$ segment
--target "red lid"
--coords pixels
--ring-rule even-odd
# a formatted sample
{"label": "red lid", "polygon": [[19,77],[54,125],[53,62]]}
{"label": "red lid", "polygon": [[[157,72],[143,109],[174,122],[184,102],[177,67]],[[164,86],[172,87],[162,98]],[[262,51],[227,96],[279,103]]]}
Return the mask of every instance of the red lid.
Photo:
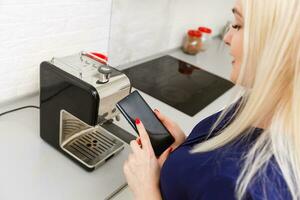
{"label": "red lid", "polygon": [[189,30],[188,33],[189,36],[194,37],[201,37],[202,35],[202,33],[200,31],[196,30]]}
{"label": "red lid", "polygon": [[212,33],[212,30],[210,28],[204,27],[199,27],[198,30],[205,33],[210,34]]}
{"label": "red lid", "polygon": [[107,56],[101,53],[95,52],[89,52],[92,54],[97,57],[98,57],[107,61],[108,60]]}
{"label": "red lid", "polygon": [[105,55],[101,53],[95,52],[87,52],[89,53],[85,53],[85,55],[101,63],[106,65],[108,60],[108,57]]}

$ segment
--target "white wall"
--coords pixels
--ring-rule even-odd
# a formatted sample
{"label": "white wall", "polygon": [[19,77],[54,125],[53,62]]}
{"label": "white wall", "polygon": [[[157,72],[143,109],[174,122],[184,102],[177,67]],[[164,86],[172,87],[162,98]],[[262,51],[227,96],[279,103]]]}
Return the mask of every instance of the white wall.
{"label": "white wall", "polygon": [[188,29],[196,29],[200,26],[207,26],[213,28],[213,34],[217,35],[225,24],[232,18],[231,10],[235,0],[184,0],[113,0],[111,26],[112,31],[109,46],[109,58],[111,65],[116,67],[120,65],[142,59],[145,57],[179,47]]}
{"label": "white wall", "polygon": [[[133,61],[170,49],[177,47],[181,44],[182,38],[188,28],[196,28],[201,25],[211,26],[216,34],[230,17],[230,9],[233,4],[234,0],[134,0],[14,0],[0,0],[0,104],[11,99],[37,92],[39,87],[39,63],[44,60],[50,60],[52,56],[59,56],[71,54],[84,50],[96,50],[108,54],[110,62],[115,66]],[[113,1],[113,15],[110,19],[111,6]]]}
{"label": "white wall", "polygon": [[110,15],[111,7],[111,0],[15,0],[0,0],[0,87],[0,104],[13,98],[17,98],[32,93],[37,92],[39,87],[39,78],[38,74],[40,62],[44,60],[50,60],[52,56],[57,56],[66,55],[78,52],[82,50],[95,50],[106,53],[108,44]]}
{"label": "white wall", "polygon": [[213,35],[218,35],[224,26],[227,22],[232,20],[232,14],[231,9],[233,8],[235,0],[187,0],[173,0],[172,19],[171,18],[172,24],[172,32],[168,46],[168,48],[175,48],[181,45],[182,39],[186,33],[186,30],[191,29],[196,29],[201,26],[205,26],[210,27],[213,31]]}
{"label": "white wall", "polygon": [[111,30],[108,55],[110,64],[115,67],[122,64],[137,60],[140,58],[154,54],[161,50],[166,48],[166,43],[168,43],[171,32],[171,13],[173,5],[173,0],[113,0],[111,24]]}

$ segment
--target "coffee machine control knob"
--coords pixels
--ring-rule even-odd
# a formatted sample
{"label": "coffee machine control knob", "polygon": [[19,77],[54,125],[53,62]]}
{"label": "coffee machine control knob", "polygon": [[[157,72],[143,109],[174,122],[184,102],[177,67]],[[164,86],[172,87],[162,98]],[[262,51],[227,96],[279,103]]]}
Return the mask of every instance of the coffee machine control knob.
{"label": "coffee machine control knob", "polygon": [[110,75],[112,71],[112,69],[108,66],[100,66],[98,69],[99,74],[99,78],[97,82],[99,84],[107,83],[109,81]]}

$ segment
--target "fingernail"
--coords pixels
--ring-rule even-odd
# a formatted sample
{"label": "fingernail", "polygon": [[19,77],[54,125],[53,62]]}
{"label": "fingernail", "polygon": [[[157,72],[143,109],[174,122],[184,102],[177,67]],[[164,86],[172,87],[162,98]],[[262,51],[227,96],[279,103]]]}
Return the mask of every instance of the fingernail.
{"label": "fingernail", "polygon": [[140,146],[141,144],[141,139],[139,138],[138,137],[137,142]]}
{"label": "fingernail", "polygon": [[159,113],[159,110],[158,109],[154,109],[154,111]]}
{"label": "fingernail", "polygon": [[140,124],[140,119],[138,118],[136,118],[135,121],[136,124]]}
{"label": "fingernail", "polygon": [[170,153],[174,150],[172,149],[174,148],[170,147],[169,152]]}

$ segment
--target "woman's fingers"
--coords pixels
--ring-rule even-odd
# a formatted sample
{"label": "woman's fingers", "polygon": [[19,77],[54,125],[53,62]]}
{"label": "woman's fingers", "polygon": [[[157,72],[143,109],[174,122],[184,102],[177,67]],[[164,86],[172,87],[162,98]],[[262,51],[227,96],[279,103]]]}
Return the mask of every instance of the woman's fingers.
{"label": "woman's fingers", "polygon": [[134,154],[135,153],[140,153],[141,152],[141,148],[137,141],[138,140],[133,140],[130,142],[130,146]]}
{"label": "woman's fingers", "polygon": [[141,144],[143,147],[144,148],[148,150],[149,152],[154,153],[150,140],[148,133],[147,133],[145,128],[144,127],[143,123],[141,122],[139,118],[137,118],[135,122],[136,122],[136,124],[141,140]]}
{"label": "woman's fingers", "polygon": [[159,119],[165,126],[169,131],[170,132],[172,131],[169,129],[172,129],[172,125],[174,122],[160,112],[156,109],[154,109],[154,112]]}
{"label": "woman's fingers", "polygon": [[124,173],[127,180],[128,180],[128,178],[131,173],[130,166],[129,167],[129,162],[130,161],[126,160],[123,165],[123,173]]}
{"label": "woman's fingers", "polygon": [[160,166],[160,169],[162,167],[165,161],[168,157],[171,152],[172,152],[173,148],[174,147],[170,147],[164,151],[160,156],[158,159],[158,162]]}
{"label": "woman's fingers", "polygon": [[156,109],[154,109],[154,112],[163,124],[167,129],[171,135],[175,138],[176,138],[175,132],[176,132],[175,130],[176,124],[171,120],[167,117],[161,113]]}
{"label": "woman's fingers", "polygon": [[161,121],[167,129],[172,136],[174,137],[175,141],[172,145],[174,150],[176,148],[184,142],[186,137],[184,133],[178,125],[167,117],[165,116],[156,109],[155,108],[154,112],[156,115]]}
{"label": "woman's fingers", "polygon": [[167,117],[161,113],[160,113],[158,109],[154,109],[154,113],[155,113],[162,123],[164,123],[169,121]]}

